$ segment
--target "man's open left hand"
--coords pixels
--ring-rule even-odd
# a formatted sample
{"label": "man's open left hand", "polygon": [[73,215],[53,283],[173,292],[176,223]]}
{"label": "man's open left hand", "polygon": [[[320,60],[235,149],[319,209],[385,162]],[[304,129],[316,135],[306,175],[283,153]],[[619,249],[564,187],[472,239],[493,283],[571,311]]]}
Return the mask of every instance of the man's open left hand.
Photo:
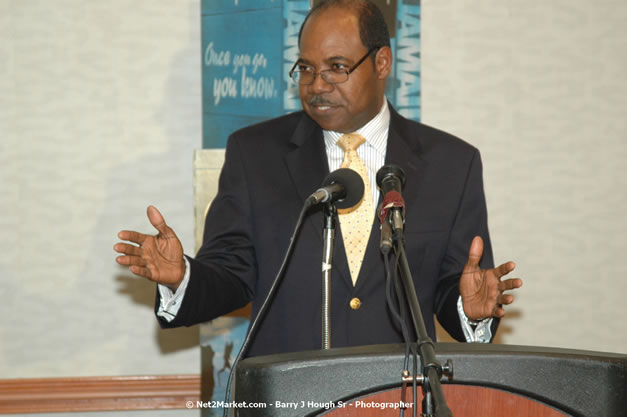
{"label": "man's open left hand", "polygon": [[460,292],[462,299],[464,311],[468,318],[472,320],[478,320],[490,317],[502,317],[506,314],[502,306],[510,304],[515,300],[511,294],[507,294],[504,292],[522,287],[522,280],[518,278],[501,279],[515,269],[515,262],[508,262],[492,269],[480,269],[479,262],[483,254],[483,240],[478,235],[472,241],[467,262],[463,270],[460,280]]}

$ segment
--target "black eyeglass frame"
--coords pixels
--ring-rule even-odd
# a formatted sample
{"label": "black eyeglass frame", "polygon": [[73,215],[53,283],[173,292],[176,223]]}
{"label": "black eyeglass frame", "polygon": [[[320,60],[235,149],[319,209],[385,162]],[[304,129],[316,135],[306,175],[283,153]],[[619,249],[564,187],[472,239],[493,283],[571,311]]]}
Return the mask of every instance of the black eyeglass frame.
{"label": "black eyeglass frame", "polygon": [[316,76],[320,75],[324,81],[330,84],[339,84],[348,81],[349,75],[357,69],[373,52],[377,51],[382,47],[378,46],[372,48],[348,70],[344,70],[346,77],[345,81],[336,82],[332,82],[328,81],[325,77],[325,73],[332,72],[338,74],[342,72],[331,69],[328,69],[317,72],[319,73],[313,72],[312,75],[312,79],[310,83],[302,83],[298,81],[293,78],[293,74],[296,72],[300,73],[303,72],[309,72],[307,71],[296,71],[296,67],[299,65],[300,61],[296,61],[289,73],[289,77],[298,85],[310,85],[315,82]]}

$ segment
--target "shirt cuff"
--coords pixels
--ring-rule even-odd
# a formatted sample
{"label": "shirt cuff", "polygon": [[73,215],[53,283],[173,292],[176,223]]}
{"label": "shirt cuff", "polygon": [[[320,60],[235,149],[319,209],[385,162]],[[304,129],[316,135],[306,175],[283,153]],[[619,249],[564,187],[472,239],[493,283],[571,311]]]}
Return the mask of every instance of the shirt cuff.
{"label": "shirt cuff", "polygon": [[168,287],[158,283],[158,289],[160,296],[160,304],[157,313],[158,316],[169,322],[171,322],[177,315],[183,300],[190,276],[190,265],[188,259],[184,258],[186,268],[183,280],[175,292],[174,292]]}
{"label": "shirt cuff", "polygon": [[487,318],[477,322],[469,319],[466,315],[463,308],[462,297],[459,296],[457,304],[457,309],[460,319],[463,332],[467,343],[489,343],[492,338],[491,326],[493,319],[491,318]]}

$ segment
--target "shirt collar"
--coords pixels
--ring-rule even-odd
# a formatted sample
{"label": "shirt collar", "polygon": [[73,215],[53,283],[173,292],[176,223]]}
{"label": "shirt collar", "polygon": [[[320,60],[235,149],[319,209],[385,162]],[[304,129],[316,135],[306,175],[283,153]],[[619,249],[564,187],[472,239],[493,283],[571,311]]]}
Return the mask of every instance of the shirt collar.
{"label": "shirt collar", "polygon": [[[366,143],[373,147],[382,154],[385,154],[390,118],[390,113],[387,100],[384,97],[383,104],[378,114],[367,123],[356,131],[366,139]],[[334,146],[339,139],[344,134],[339,132],[333,131],[323,130],[324,141],[327,148]]]}

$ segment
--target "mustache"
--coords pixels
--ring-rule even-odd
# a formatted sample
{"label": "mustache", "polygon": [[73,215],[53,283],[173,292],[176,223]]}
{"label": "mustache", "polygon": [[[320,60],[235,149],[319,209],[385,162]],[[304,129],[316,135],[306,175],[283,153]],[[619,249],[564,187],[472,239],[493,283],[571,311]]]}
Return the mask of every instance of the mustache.
{"label": "mustache", "polygon": [[322,96],[318,95],[314,95],[310,97],[308,101],[309,105],[314,106],[333,106],[336,104],[330,101],[329,101]]}

